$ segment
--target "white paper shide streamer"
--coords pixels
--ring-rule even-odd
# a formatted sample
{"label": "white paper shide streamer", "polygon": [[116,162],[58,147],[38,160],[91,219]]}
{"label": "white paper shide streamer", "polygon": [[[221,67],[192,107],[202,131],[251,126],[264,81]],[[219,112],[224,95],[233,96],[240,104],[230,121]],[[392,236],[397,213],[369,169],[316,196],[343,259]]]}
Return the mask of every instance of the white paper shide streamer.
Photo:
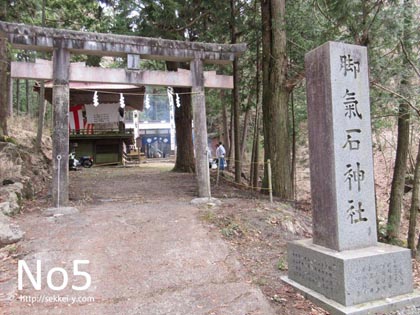
{"label": "white paper shide streamer", "polygon": [[150,95],[146,94],[145,101],[145,108],[148,109],[150,108],[150,101],[149,96]]}
{"label": "white paper shide streamer", "polygon": [[93,105],[96,107],[99,105],[98,98],[97,90],[96,92],[95,90],[93,97]]}

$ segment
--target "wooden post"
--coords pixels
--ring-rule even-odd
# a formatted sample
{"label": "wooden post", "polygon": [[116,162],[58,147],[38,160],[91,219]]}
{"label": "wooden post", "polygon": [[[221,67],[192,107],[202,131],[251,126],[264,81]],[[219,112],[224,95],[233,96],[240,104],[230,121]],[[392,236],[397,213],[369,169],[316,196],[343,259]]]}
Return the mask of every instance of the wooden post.
{"label": "wooden post", "polygon": [[52,193],[54,206],[58,207],[67,205],[68,201],[68,177],[69,167],[68,163],[69,147],[69,129],[68,125],[69,105],[69,80],[70,54],[67,50],[60,48],[55,48],[53,55],[53,172]]}
{"label": "wooden post", "polygon": [[270,199],[270,203],[273,203],[273,199],[272,184],[272,179],[271,162],[269,158],[267,161],[268,183],[268,186]]}
{"label": "wooden post", "polygon": [[199,197],[210,197],[211,195],[209,181],[209,176],[207,160],[207,151],[208,147],[207,136],[206,111],[204,89],[204,82],[203,61],[199,59],[195,59],[191,61],[192,89],[192,104],[194,128],[194,143],[195,155],[196,175],[198,187],[198,193]]}

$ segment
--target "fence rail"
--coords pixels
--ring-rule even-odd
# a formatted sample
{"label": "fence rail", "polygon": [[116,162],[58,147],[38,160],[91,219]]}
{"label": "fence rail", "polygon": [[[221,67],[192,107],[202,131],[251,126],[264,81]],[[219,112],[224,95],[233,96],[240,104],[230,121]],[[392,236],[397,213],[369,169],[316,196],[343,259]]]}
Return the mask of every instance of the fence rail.
{"label": "fence rail", "polygon": [[133,135],[134,133],[134,129],[126,129],[124,130],[116,129],[73,129],[71,130],[70,131],[70,135]]}

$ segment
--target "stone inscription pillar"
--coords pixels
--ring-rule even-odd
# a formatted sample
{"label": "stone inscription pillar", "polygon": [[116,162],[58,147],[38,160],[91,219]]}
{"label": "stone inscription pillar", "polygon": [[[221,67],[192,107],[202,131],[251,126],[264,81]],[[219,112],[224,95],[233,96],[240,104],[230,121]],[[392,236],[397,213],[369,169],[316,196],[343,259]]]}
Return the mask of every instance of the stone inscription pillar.
{"label": "stone inscription pillar", "polygon": [[311,177],[311,189],[313,208],[313,243],[337,250],[344,250],[376,245],[377,241],[371,132],[367,53],[365,47],[340,44],[336,43],[323,46],[306,55],[305,64],[306,70],[309,137]]}
{"label": "stone inscription pillar", "polygon": [[61,48],[56,48],[53,53],[53,129],[53,176],[52,189],[53,203],[55,207],[63,206],[68,204],[69,166],[68,158],[69,154],[69,123],[68,119],[69,115],[69,81],[70,55],[69,51]]}
{"label": "stone inscription pillar", "polygon": [[367,52],[365,47],[332,42],[328,42],[305,55],[307,91],[310,161],[313,216],[313,239],[290,242],[288,246],[288,276],[281,278],[334,315],[347,315],[380,314],[412,304],[420,304],[419,294],[413,290],[410,250],[377,242],[370,116]]}

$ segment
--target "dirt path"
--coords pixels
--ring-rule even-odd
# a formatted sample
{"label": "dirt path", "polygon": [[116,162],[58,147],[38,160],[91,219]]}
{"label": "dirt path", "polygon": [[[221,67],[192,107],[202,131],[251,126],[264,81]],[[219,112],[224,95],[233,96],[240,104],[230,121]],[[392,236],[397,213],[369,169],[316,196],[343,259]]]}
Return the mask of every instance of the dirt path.
{"label": "dirt path", "polygon": [[[143,315],[166,314],[204,314],[237,315],[254,314],[269,315],[275,313],[259,288],[253,285],[238,261],[234,250],[221,238],[220,234],[207,228],[198,219],[201,210],[188,204],[195,194],[195,183],[192,175],[169,173],[170,166],[162,164],[158,167],[143,165],[139,168],[94,168],[71,174],[71,202],[81,211],[76,215],[43,218],[39,210],[29,211],[15,219],[26,233],[25,239],[12,255],[0,257],[0,314],[139,314]],[[36,260],[42,260],[42,289],[38,292],[32,288],[28,279],[24,276],[24,290],[17,291],[17,259],[24,259],[34,273]],[[68,287],[60,291],[53,291],[47,288],[47,271],[54,267],[62,267],[69,273]],[[89,260],[89,265],[81,265],[80,270],[88,272],[93,281],[87,291],[72,291],[71,285],[81,286],[85,283],[82,276],[73,276],[73,260]],[[59,272],[55,272],[51,280],[56,287],[63,282]],[[28,297],[41,299],[33,303],[23,300]],[[50,298],[54,302],[45,302]],[[73,303],[72,298],[79,299]]]}

